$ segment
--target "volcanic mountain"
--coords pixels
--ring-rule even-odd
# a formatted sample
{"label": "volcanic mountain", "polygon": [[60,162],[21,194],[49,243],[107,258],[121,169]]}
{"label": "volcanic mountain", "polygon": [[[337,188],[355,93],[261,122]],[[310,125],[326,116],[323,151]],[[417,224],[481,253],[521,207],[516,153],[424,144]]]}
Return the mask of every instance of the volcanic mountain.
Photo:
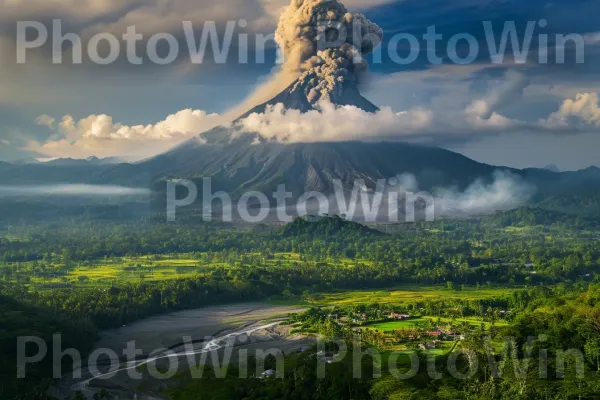
{"label": "volcanic mountain", "polygon": [[[345,187],[352,188],[356,180],[364,180],[367,187],[373,188],[378,180],[409,173],[415,176],[423,189],[445,186],[465,187],[479,177],[491,177],[495,168],[487,165],[478,163],[463,156],[444,149],[397,142],[360,142],[356,141],[321,143],[289,143],[266,140],[256,133],[238,131],[235,123],[255,113],[264,113],[267,107],[282,104],[285,110],[296,110],[302,112],[319,111],[319,104],[309,100],[311,90],[300,78],[282,92],[265,103],[257,106],[242,115],[229,127],[218,127],[206,132],[163,154],[137,164],[125,165],[106,171],[94,179],[96,183],[128,184],[159,184],[170,178],[184,178],[198,181],[206,177],[212,178],[213,190],[224,190],[234,196],[253,190],[272,193],[282,184],[286,184],[286,189],[298,195],[310,191],[333,194],[333,180],[340,180]],[[368,112],[377,112],[378,108],[361,95],[354,80],[337,85],[334,106],[352,106]]]}
{"label": "volcanic mountain", "polygon": [[[103,165],[92,163],[75,164],[69,163],[14,165],[0,162],[0,183],[13,185],[20,184],[77,183],[123,185],[161,188],[167,179],[178,178],[200,181],[204,177],[211,177],[213,190],[225,190],[234,197],[251,190],[274,193],[279,185],[285,184],[287,190],[299,195],[311,191],[318,191],[328,195],[333,194],[333,180],[340,180],[346,188],[352,188],[356,180],[363,180],[368,188],[374,188],[378,180],[387,179],[403,174],[411,174],[418,180],[420,190],[431,190],[451,187],[462,191],[477,180],[492,182],[495,171],[503,170],[543,188],[562,190],[565,186],[584,187],[597,187],[600,180],[600,173],[596,168],[574,173],[559,173],[542,169],[519,170],[492,166],[474,161],[462,155],[440,148],[400,142],[356,142],[284,143],[262,139],[257,133],[238,133],[233,125],[229,127],[217,127],[194,138],[161,155],[135,164]],[[306,88],[297,81],[277,96],[242,115],[238,121],[253,113],[263,112],[270,105],[283,104],[285,109],[305,112],[319,109],[308,100]],[[339,105],[350,105],[369,112],[376,112],[378,108],[361,95],[354,82],[342,86],[345,90],[338,92]]]}
{"label": "volcanic mountain", "polygon": [[[104,165],[96,163],[50,163],[19,165],[0,163],[0,184],[7,185],[73,183],[150,187],[163,193],[168,179],[188,179],[197,182],[199,187],[203,178],[211,177],[212,191],[225,191],[234,199],[249,191],[255,190],[267,194],[275,193],[281,184],[296,197],[304,193],[316,191],[331,197],[334,193],[334,180],[339,180],[347,190],[353,188],[357,180],[363,180],[368,189],[375,188],[378,180],[409,174],[415,178],[421,190],[434,191],[439,188],[449,188],[463,192],[475,182],[489,184],[495,180],[495,174],[500,170],[535,188],[536,195],[531,202],[549,208],[582,213],[581,199],[592,205],[600,198],[600,169],[592,168],[581,171],[560,173],[543,169],[518,170],[479,163],[464,156],[442,148],[399,142],[369,142],[351,141],[308,143],[285,143],[266,140],[256,133],[239,133],[234,126],[217,127],[194,138],[161,155],[134,164]],[[304,112],[318,110],[318,106],[310,102],[303,87],[296,82],[271,100],[242,115],[239,120],[253,113],[263,112],[269,106],[282,103],[286,109]],[[338,93],[339,105],[349,105],[371,112],[377,112],[377,107],[360,95],[357,87],[353,83],[345,86],[346,90]],[[569,192],[569,200],[563,196]]]}

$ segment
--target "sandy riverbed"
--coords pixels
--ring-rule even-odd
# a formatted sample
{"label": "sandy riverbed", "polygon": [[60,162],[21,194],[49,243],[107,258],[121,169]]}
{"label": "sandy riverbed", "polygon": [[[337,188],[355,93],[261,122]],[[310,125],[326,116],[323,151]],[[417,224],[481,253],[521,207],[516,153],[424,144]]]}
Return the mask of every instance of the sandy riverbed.
{"label": "sandy riverbed", "polygon": [[[290,335],[289,329],[276,323],[292,313],[300,312],[303,308],[293,307],[273,306],[261,303],[244,304],[217,306],[178,312],[146,319],[123,327],[102,332],[100,339],[95,345],[95,349],[109,349],[116,352],[121,358],[128,342],[135,341],[135,346],[141,355],[137,357],[137,361],[129,364],[122,358],[117,373],[91,379],[99,373],[90,371],[88,366],[81,369],[82,378],[73,378],[72,374],[67,375],[49,393],[60,399],[70,399],[74,391],[80,390],[89,398],[104,388],[118,396],[119,399],[132,399],[137,395],[136,399],[163,399],[161,392],[170,382],[154,378],[148,372],[148,365],[144,363],[152,353],[152,364],[160,370],[166,370],[172,364],[179,365],[178,374],[184,374],[189,370],[190,360],[201,360],[200,355],[207,352],[205,348],[212,338],[222,338],[216,343],[216,347],[221,348],[232,342],[235,350],[231,362],[237,362],[237,352],[243,348],[251,354],[256,350],[277,349],[287,353],[312,344],[314,339],[296,335]],[[101,373],[109,372],[101,357],[98,369]],[[144,376],[140,379],[131,379],[131,372],[140,372]],[[184,337],[190,337],[194,346],[183,346]]]}

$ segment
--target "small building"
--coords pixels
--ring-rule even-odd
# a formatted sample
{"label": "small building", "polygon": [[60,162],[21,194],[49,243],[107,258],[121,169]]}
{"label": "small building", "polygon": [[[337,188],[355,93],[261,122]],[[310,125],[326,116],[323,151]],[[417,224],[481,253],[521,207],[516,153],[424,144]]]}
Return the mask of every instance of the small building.
{"label": "small building", "polygon": [[436,342],[434,341],[430,341],[428,342],[419,344],[419,348],[422,350],[432,350],[436,348]]}
{"label": "small building", "polygon": [[276,371],[274,370],[267,370],[263,372],[261,376],[261,379],[265,379],[275,377],[276,373]]}
{"label": "small building", "polygon": [[402,320],[406,320],[410,319],[410,316],[406,314],[391,313],[390,316],[391,319]]}

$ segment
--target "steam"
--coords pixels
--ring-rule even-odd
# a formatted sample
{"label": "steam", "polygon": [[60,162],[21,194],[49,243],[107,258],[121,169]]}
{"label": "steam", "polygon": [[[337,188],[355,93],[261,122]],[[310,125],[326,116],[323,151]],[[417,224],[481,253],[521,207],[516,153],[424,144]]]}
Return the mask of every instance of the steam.
{"label": "steam", "polygon": [[436,206],[442,216],[460,217],[491,214],[497,211],[513,209],[526,203],[534,194],[535,188],[517,176],[508,172],[500,171],[496,171],[493,176],[493,181],[487,184],[483,179],[479,179],[474,182],[463,192],[452,189],[439,189],[436,198]]}
{"label": "steam", "polygon": [[329,195],[324,202],[315,197],[299,202],[297,206],[286,207],[286,210],[292,214],[296,211],[301,215],[321,215],[325,213],[344,215],[349,219],[361,222],[411,222],[424,219],[430,221],[440,218],[467,218],[492,214],[498,211],[510,210],[526,204],[535,193],[536,188],[525,182],[518,176],[506,171],[498,170],[490,177],[477,179],[464,190],[447,187],[439,187],[429,192],[420,190],[418,177],[410,173],[404,173],[385,181],[390,185],[377,182],[377,189],[373,181],[369,188],[364,180],[359,180],[347,185],[340,182],[341,186],[334,188],[335,194]]}

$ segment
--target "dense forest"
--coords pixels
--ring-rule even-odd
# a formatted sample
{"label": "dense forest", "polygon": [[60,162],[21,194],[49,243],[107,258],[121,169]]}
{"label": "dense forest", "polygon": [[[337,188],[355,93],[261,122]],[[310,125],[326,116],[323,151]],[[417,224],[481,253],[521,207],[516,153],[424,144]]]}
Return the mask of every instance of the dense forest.
{"label": "dense forest", "polygon": [[[148,220],[124,222],[68,220],[38,225],[9,225],[0,241],[0,349],[4,361],[0,377],[0,397],[10,399],[43,398],[43,389],[49,383],[46,363],[34,366],[28,380],[14,380],[15,337],[34,334],[50,341],[54,332],[69,332],[66,341],[83,350],[90,348],[100,330],[118,326],[152,315],[215,304],[270,299],[302,300],[312,293],[371,288],[386,288],[403,284],[436,284],[450,287],[502,285],[529,289],[521,294],[491,300],[495,304],[460,302],[452,306],[467,310],[494,306],[519,310],[519,316],[510,324],[514,335],[543,332],[560,335],[569,341],[564,344],[584,348],[591,335],[597,335],[586,313],[597,313],[598,287],[593,284],[600,282],[600,247],[597,221],[530,208],[469,220],[443,220],[433,223],[368,227],[333,216],[301,219],[287,226],[236,226],[220,224],[169,224]],[[197,272],[191,277],[150,282],[138,279],[104,286],[73,286],[52,290],[31,284],[27,277],[64,274],[77,266],[118,257],[139,256],[175,258],[180,253],[189,254],[198,266]],[[356,387],[342,389],[348,393],[368,393],[374,399],[395,399],[416,397],[419,379],[399,384],[384,380],[347,383]],[[496,398],[506,391],[501,384],[478,377],[466,387],[453,383],[427,383],[431,398],[444,398],[441,393],[471,393],[463,398],[481,397],[485,386]],[[264,393],[257,382],[236,382],[240,398],[278,398],[274,397],[252,397],[247,393]],[[443,316],[448,305],[431,301],[412,306],[429,310],[430,314]],[[342,374],[319,392],[330,397],[347,378]],[[293,393],[301,388],[291,390],[287,376],[272,393]],[[311,361],[300,357],[290,360],[309,373]],[[299,257],[282,262],[277,253],[294,253]],[[403,392],[394,397],[381,397],[388,385],[391,391]],[[563,311],[543,314],[538,309],[551,306]],[[580,393],[590,393],[594,388],[579,386]],[[185,390],[174,398],[187,399]]]}

